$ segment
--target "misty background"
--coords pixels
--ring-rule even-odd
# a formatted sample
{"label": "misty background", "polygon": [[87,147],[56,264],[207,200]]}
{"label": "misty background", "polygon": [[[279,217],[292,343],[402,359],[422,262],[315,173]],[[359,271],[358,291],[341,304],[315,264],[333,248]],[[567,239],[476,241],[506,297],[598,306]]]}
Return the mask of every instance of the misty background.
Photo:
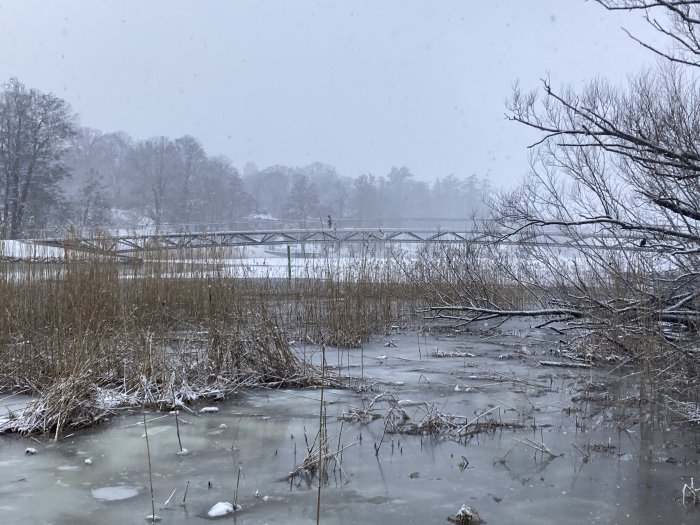
{"label": "misty background", "polygon": [[0,81],[16,78],[27,89],[55,95],[69,104],[74,126],[59,150],[65,169],[55,171],[29,199],[23,230],[47,228],[67,222],[83,225],[120,224],[139,222],[217,222],[256,216],[282,219],[414,217],[467,217],[490,191],[516,184],[528,170],[528,147],[535,139],[531,132],[505,119],[505,103],[516,81],[526,88],[537,87],[544,76],[576,87],[599,75],[620,83],[627,73],[649,64],[650,57],[621,30],[621,26],[650,42],[656,37],[635,15],[607,12],[597,4],[578,0],[541,0],[488,2],[338,1],[293,2],[89,1],[0,1]]}

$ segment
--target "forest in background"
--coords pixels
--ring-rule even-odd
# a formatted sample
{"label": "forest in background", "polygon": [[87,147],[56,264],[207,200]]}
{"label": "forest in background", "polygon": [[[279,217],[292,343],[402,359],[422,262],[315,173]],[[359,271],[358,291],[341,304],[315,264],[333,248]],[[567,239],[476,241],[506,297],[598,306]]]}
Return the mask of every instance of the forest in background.
{"label": "forest in background", "polygon": [[0,238],[31,237],[47,230],[60,230],[69,226],[100,228],[114,225],[230,222],[253,217],[287,220],[318,220],[329,215],[334,219],[459,218],[468,217],[481,206],[484,197],[490,190],[488,181],[473,175],[462,177],[452,174],[436,178],[430,183],[420,180],[406,167],[393,167],[388,174],[364,174],[354,177],[341,174],[331,165],[319,162],[300,167],[277,165],[261,168],[247,161],[240,172],[231,158],[209,155],[198,139],[188,135],[177,138],[162,136],[137,141],[125,132],[104,132],[78,125],[78,118],[65,100],[27,87],[14,78],[3,85],[0,96]]}

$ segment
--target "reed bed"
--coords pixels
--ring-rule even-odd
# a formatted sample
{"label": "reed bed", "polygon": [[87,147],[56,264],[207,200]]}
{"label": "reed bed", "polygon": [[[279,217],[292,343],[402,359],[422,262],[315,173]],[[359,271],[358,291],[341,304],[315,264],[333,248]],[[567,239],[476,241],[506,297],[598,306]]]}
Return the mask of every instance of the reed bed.
{"label": "reed bed", "polygon": [[[408,407],[403,405],[389,392],[383,392],[365,401],[363,407],[350,407],[339,419],[344,422],[367,425],[378,419],[384,419],[384,428],[380,442],[374,445],[377,456],[386,435],[413,435],[438,437],[465,443],[470,439],[477,435],[503,429],[520,430],[526,427],[524,419],[503,420],[500,407],[485,409],[477,415],[468,416],[444,413],[434,404],[425,402]],[[535,428],[529,424],[530,429]]]}
{"label": "reed bed", "polygon": [[337,378],[326,376],[295,348],[293,341],[318,341],[330,346],[357,347],[372,333],[409,318],[420,300],[416,289],[391,260],[381,260],[366,253],[345,255],[343,264],[333,254],[307,261],[290,280],[271,273],[264,275],[248,266],[240,252],[214,248],[192,250],[150,251],[140,260],[125,261],[95,253],[70,253],[62,264],[0,263],[0,294],[3,312],[0,316],[0,391],[22,391],[37,397],[27,410],[0,421],[0,431],[47,432],[92,425],[120,407],[132,405],[172,407],[174,391],[177,403],[188,403],[203,397],[221,397],[246,386],[303,387],[338,384]]}

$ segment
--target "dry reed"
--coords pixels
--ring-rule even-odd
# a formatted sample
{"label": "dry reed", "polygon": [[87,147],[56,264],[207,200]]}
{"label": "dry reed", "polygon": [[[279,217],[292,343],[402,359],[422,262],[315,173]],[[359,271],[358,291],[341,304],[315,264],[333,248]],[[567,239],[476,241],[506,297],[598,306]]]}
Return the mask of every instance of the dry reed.
{"label": "dry reed", "polygon": [[[239,254],[219,248],[146,252],[142,260],[123,261],[97,253],[70,252],[63,264],[0,263],[0,294],[3,310],[0,320],[0,391],[27,391],[38,398],[22,418],[0,421],[0,431],[43,432],[93,425],[119,406],[141,404],[165,409],[203,397],[220,397],[245,386],[302,387],[321,384],[322,374],[290,342],[320,335],[331,346],[358,347],[374,332],[411,317],[420,297],[392,261],[380,260],[363,253],[349,255],[341,265],[335,256],[310,260],[297,271],[292,281],[272,275],[256,275],[243,258],[231,263]],[[325,384],[337,384],[337,379],[326,377]]]}

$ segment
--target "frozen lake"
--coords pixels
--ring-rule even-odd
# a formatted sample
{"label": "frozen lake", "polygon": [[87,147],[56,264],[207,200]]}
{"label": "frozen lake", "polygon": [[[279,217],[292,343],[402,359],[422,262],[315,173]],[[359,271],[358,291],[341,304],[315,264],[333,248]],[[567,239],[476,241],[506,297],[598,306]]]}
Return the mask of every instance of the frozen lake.
{"label": "frozen lake", "polygon": [[[328,432],[332,451],[346,447],[337,460],[328,462],[328,481],[321,492],[321,522],[325,524],[369,524],[443,523],[464,504],[474,507],[487,523],[548,524],[625,524],[698,523],[699,513],[680,504],[681,489],[693,477],[700,482],[700,433],[671,425],[665,414],[642,417],[631,379],[619,379],[627,372],[607,367],[592,370],[542,367],[538,364],[561,346],[545,332],[523,328],[506,332],[477,331],[470,333],[395,331],[375,338],[359,350],[327,349],[327,363],[351,388],[325,391]],[[164,523],[187,524],[209,520],[207,513],[216,503],[233,501],[240,466],[237,524],[308,524],[316,522],[316,479],[310,486],[297,476],[292,483],[283,480],[303,459],[319,428],[319,390],[252,390],[217,404],[218,413],[180,414],[181,441],[190,454],[180,455],[174,415],[147,413],[156,508]],[[144,523],[151,510],[146,449],[141,412],[124,413],[105,426],[65,436],[54,442],[49,436],[32,439],[0,436],[0,510],[4,524]],[[466,422],[487,411],[494,424],[514,423],[519,429],[502,425],[458,439],[421,433],[391,433],[384,417],[363,424],[342,418],[382,393],[417,423],[429,412],[464,416]],[[371,410],[386,417],[389,404],[378,400]],[[298,348],[318,361],[318,348]],[[531,447],[543,443],[552,456]],[[36,448],[37,454],[25,455],[26,447]],[[164,503],[175,489],[175,495],[165,509]],[[186,505],[181,505],[188,482]]]}

